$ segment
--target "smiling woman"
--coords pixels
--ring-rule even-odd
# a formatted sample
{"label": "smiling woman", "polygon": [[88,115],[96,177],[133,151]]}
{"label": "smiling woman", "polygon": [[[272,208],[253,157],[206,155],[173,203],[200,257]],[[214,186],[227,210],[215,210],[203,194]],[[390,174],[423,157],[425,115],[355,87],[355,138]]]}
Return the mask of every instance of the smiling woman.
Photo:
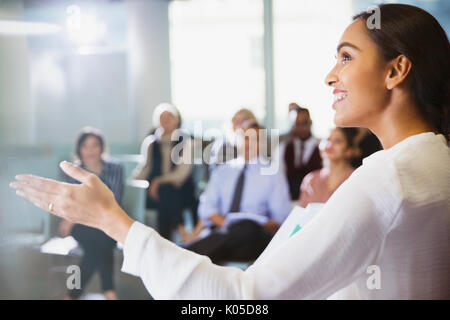
{"label": "smiling woman", "polygon": [[450,78],[449,45],[445,32],[436,20],[425,11],[415,7],[404,5],[399,11],[397,6],[382,6],[383,23],[381,28],[370,29],[366,26],[371,13],[363,12],[354,17],[355,22],[347,28],[337,48],[337,56],[338,62],[326,79],[326,84],[334,87],[335,101],[332,107],[337,110],[335,121],[336,125],[366,127],[371,129],[378,137],[386,149],[397,143],[394,132],[403,131],[408,135],[413,134],[415,130],[440,132],[449,140],[450,124],[448,111],[449,105]]}
{"label": "smiling woman", "polygon": [[[210,259],[181,248],[159,236],[153,229],[134,221],[117,205],[111,192],[96,176],[68,163],[61,163],[62,170],[83,183],[78,186],[21,174],[11,186],[22,196],[44,209],[72,221],[99,228],[124,245],[124,260],[122,271],[141,277],[152,296],[161,299],[179,298],[202,299],[303,299],[340,298],[387,299],[450,299],[450,249],[448,245],[450,230],[450,150],[447,144],[448,134],[450,51],[448,38],[436,19],[421,9],[409,5],[388,4],[380,6],[381,30],[368,30],[365,21],[365,13],[358,15],[342,35],[338,49],[338,61],[326,78],[326,83],[334,88],[337,96],[335,122],[337,126],[358,126],[370,128],[382,142],[384,149],[365,159],[363,164],[336,190],[320,211],[308,224],[279,246],[272,247],[245,271],[213,265]],[[375,265],[379,271],[382,287],[369,287],[367,271]]]}

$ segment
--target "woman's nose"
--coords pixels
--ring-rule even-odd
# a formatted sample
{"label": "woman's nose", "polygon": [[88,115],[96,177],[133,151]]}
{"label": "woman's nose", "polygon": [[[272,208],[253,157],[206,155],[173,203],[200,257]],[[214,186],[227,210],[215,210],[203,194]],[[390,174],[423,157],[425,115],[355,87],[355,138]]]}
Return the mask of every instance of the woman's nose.
{"label": "woman's nose", "polygon": [[325,84],[329,86],[333,86],[333,84],[337,82],[336,69],[335,71],[336,67],[335,65],[333,68],[328,74],[325,79]]}

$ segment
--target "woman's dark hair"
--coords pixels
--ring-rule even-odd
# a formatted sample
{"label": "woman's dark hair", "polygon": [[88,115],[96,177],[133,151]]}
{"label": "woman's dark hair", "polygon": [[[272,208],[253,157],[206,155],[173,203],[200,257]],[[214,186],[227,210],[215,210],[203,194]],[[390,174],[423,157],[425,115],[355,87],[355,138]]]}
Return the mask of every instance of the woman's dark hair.
{"label": "woman's dark hair", "polygon": [[[370,37],[377,46],[383,58],[388,61],[393,59],[400,55],[406,56],[412,62],[412,67],[408,76],[410,80],[410,88],[415,102],[425,118],[435,129],[449,140],[450,126],[449,112],[450,100],[450,45],[446,33],[439,23],[431,14],[415,6],[400,4],[383,4],[379,6],[380,12],[380,28],[367,29]],[[368,18],[372,16],[372,11],[358,13],[352,20],[362,19],[367,22]]]}
{"label": "woman's dark hair", "polygon": [[94,137],[98,140],[101,147],[102,153],[103,153],[105,149],[105,145],[104,138],[102,132],[98,129],[90,127],[84,127],[80,132],[77,137],[75,145],[75,161],[79,163],[80,164],[82,163],[81,152],[81,147],[88,137]]}
{"label": "woman's dark hair", "polygon": [[339,130],[343,133],[348,147],[353,148],[355,145],[355,138],[358,132],[358,130],[357,128],[349,127],[336,127],[335,129]]}

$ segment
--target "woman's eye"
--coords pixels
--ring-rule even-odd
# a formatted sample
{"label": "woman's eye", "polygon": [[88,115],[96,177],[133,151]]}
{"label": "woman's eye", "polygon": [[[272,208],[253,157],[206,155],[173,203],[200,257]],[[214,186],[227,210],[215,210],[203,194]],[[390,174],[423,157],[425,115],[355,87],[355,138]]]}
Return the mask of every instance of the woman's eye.
{"label": "woman's eye", "polygon": [[351,56],[348,54],[344,52],[344,53],[337,55],[339,54],[335,54],[335,59],[344,64],[346,62],[351,60]]}
{"label": "woman's eye", "polygon": [[341,59],[342,63],[346,63],[344,62],[351,60],[351,58],[348,54],[344,53],[341,55]]}

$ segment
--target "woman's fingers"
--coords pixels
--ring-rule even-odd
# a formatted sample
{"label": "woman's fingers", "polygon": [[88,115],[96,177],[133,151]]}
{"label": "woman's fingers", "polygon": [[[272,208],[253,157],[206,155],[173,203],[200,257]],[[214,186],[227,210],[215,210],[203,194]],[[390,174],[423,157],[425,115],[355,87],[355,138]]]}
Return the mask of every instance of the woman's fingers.
{"label": "woman's fingers", "polygon": [[10,184],[11,188],[16,188],[22,185],[26,185],[45,192],[55,194],[61,193],[67,184],[62,183],[54,180],[40,177],[31,175],[22,174],[15,177],[17,181]]}
{"label": "woman's fingers", "polygon": [[[17,189],[16,194],[25,199],[31,202],[35,205],[43,210],[51,213],[58,216],[62,217],[63,215],[61,211],[61,206],[60,208],[58,199],[55,195],[51,195],[39,192],[32,188],[27,187],[23,188]],[[54,204],[50,209],[50,203]]]}
{"label": "woman's fingers", "polygon": [[97,177],[97,176],[77,166],[76,166],[69,162],[65,161],[64,161],[60,163],[60,165],[61,169],[68,175],[73,178],[81,182],[82,183],[92,187]]}
{"label": "woman's fingers", "polygon": [[[17,181],[10,183],[11,187],[18,190],[18,195],[30,201],[40,208],[51,213],[64,218],[70,221],[100,228],[102,224],[106,222],[105,216],[109,210],[117,206],[114,200],[114,195],[108,188],[97,176],[70,164],[62,162],[61,168],[70,176],[83,183],[75,185],[29,175],[20,175],[16,177]],[[107,221],[108,227],[111,223]]]}

